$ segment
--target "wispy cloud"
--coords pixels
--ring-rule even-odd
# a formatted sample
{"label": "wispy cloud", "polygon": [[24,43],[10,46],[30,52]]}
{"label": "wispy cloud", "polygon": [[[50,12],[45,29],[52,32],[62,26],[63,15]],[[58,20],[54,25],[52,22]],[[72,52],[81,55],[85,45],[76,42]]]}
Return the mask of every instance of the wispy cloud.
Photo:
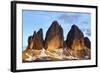
{"label": "wispy cloud", "polygon": [[64,22],[69,24],[77,22],[77,19],[78,21],[81,15],[77,13],[66,13],[68,14],[63,14],[59,17],[57,18],[60,20],[64,21]]}
{"label": "wispy cloud", "polygon": [[85,36],[89,36],[90,38],[91,34],[91,29],[87,28],[83,28],[80,30],[82,30]]}

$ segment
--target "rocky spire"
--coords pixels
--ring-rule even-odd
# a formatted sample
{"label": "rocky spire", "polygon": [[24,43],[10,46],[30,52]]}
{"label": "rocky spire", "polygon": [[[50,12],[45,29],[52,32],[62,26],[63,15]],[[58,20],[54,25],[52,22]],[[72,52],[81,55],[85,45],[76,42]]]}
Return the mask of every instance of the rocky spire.
{"label": "rocky spire", "polygon": [[62,28],[57,21],[53,21],[46,34],[45,43],[45,48],[48,49],[53,49],[62,48],[63,46],[64,39],[63,34],[63,29]]}
{"label": "rocky spire", "polygon": [[76,25],[72,25],[72,26],[69,32],[68,33],[66,41],[67,47],[72,49],[79,50],[83,49],[84,45],[84,37],[83,33]]}

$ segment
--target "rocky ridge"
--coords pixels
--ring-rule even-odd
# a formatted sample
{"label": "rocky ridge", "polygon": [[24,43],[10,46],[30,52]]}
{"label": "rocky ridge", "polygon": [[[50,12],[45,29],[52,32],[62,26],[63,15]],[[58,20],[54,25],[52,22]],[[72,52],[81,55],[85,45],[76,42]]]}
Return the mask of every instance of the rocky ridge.
{"label": "rocky ridge", "polygon": [[84,37],[84,35],[82,31],[80,30],[78,26],[74,25],[72,25],[72,26],[66,37],[66,40],[64,40],[63,32],[63,28],[61,26],[57,21],[53,21],[51,25],[47,31],[45,39],[43,39],[43,30],[41,27],[37,33],[35,30],[32,36],[29,36],[28,40],[28,44],[27,48],[23,51],[22,56],[22,58],[23,62],[44,61],[50,61],[65,60],[73,60],[90,59],[91,57],[91,53],[90,49],[91,47],[91,43],[89,39],[87,38],[89,37]]}

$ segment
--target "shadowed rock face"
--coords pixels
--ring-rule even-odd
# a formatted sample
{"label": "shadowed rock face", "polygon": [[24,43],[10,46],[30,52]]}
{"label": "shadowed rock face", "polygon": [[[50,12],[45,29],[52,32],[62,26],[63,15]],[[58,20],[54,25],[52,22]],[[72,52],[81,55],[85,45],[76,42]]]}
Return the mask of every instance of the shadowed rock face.
{"label": "shadowed rock face", "polygon": [[63,47],[66,48],[67,48],[67,45],[65,40],[63,43]]}
{"label": "shadowed rock face", "polygon": [[88,37],[84,37],[84,43],[86,47],[90,49],[91,47],[91,43]]}
{"label": "shadowed rock face", "polygon": [[34,31],[33,38],[33,49],[40,50],[43,48],[43,32],[41,28],[38,32]]}
{"label": "shadowed rock face", "polygon": [[70,48],[76,50],[80,50],[84,48],[84,36],[82,32],[76,25],[72,25],[72,26],[69,32],[68,33],[66,43],[68,48]]}
{"label": "shadowed rock face", "polygon": [[28,47],[26,48],[31,49],[33,48],[33,36],[29,36],[28,41]]}
{"label": "shadowed rock face", "polygon": [[46,34],[45,43],[45,49],[52,50],[53,49],[62,48],[63,46],[64,39],[63,34],[63,30],[61,26],[59,25],[57,21],[54,21],[49,28]]}

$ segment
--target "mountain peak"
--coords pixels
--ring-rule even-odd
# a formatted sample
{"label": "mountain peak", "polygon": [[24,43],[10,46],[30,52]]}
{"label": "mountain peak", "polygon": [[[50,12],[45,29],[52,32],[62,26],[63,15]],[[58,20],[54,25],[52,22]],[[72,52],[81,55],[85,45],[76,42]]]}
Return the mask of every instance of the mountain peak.
{"label": "mountain peak", "polygon": [[[56,49],[60,47],[63,47],[63,43],[64,39],[63,34],[63,29],[62,28],[57,21],[53,21],[46,34],[45,43],[45,48],[48,49]],[[56,42],[55,43],[55,41],[56,41]]]}
{"label": "mountain peak", "polygon": [[73,29],[78,28],[78,26],[74,24],[73,24],[71,28]]}
{"label": "mountain peak", "polygon": [[[79,26],[73,25],[72,26],[69,32],[68,33],[66,41],[68,47],[74,49],[76,48],[79,49],[83,49],[84,43],[84,37],[83,32],[77,27]],[[77,47],[73,46],[75,47],[72,46],[77,44]],[[73,43],[74,43],[74,44],[73,45]],[[79,47],[80,46],[82,47]],[[73,47],[74,48],[72,48],[72,47]]]}
{"label": "mountain peak", "polygon": [[59,24],[57,20],[55,20],[51,23],[54,24]]}
{"label": "mountain peak", "polygon": [[54,27],[55,28],[59,28],[59,24],[56,20],[54,21],[53,21],[50,27],[50,28]]}
{"label": "mountain peak", "polygon": [[38,50],[43,48],[43,33],[42,28],[37,31],[39,32],[34,31],[33,38],[33,49],[37,49]]}

